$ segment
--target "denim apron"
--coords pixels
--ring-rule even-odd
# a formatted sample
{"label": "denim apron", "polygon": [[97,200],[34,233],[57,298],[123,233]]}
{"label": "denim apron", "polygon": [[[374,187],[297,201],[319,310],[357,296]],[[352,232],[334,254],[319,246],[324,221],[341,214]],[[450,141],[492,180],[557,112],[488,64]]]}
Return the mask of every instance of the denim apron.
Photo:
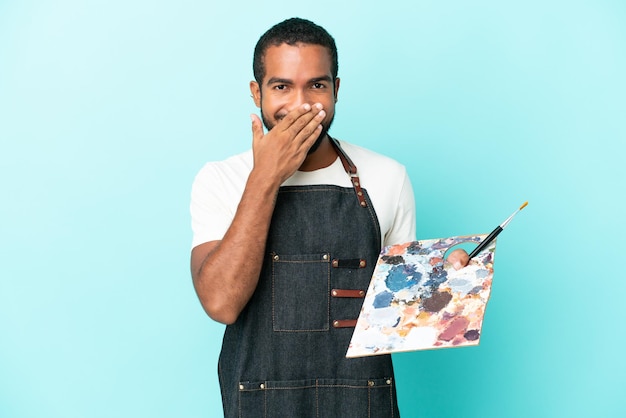
{"label": "denim apron", "polygon": [[333,185],[283,186],[279,190],[266,245],[266,256],[255,292],[235,323],[226,327],[218,367],[225,417],[356,417],[399,417],[391,358],[387,355],[348,359],[344,357],[381,248],[379,224],[367,192],[361,188],[355,167],[336,141],[331,140],[353,184],[352,189]]}

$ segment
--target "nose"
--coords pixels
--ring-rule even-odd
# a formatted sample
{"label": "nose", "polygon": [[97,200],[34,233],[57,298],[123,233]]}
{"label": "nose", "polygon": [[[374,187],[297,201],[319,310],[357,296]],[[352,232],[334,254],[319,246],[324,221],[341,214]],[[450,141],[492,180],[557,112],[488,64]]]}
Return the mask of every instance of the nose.
{"label": "nose", "polygon": [[309,99],[308,95],[306,91],[302,89],[295,89],[293,93],[292,99],[290,105],[290,110],[292,110],[306,103],[310,104],[311,105],[313,104]]}

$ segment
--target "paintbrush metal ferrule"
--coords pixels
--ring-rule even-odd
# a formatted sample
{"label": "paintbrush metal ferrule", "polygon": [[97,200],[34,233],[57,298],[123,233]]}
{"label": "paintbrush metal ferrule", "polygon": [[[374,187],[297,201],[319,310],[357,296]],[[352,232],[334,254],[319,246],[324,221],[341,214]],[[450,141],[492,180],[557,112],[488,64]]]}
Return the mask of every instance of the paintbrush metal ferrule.
{"label": "paintbrush metal ferrule", "polygon": [[523,204],[511,215],[501,224],[500,225],[500,226],[503,230],[518,212],[519,213],[522,209],[528,205],[528,203],[527,201]]}
{"label": "paintbrush metal ferrule", "polygon": [[503,230],[513,218],[519,211],[519,209],[516,211],[511,215],[501,224],[500,225],[500,226]]}

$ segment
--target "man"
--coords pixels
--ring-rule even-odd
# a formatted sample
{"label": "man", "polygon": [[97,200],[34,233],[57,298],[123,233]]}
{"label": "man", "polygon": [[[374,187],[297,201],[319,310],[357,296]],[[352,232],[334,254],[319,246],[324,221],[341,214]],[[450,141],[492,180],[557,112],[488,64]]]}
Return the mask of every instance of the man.
{"label": "man", "polygon": [[252,150],[220,162],[207,164],[197,176],[193,186],[191,208],[194,236],[190,265],[195,288],[204,309],[212,319],[227,324],[218,367],[225,416],[318,417],[399,417],[390,355],[348,360],[344,357],[381,246],[415,240],[414,196],[404,167],[392,160],[346,142],[333,139],[328,133],[332,122],[340,85],[335,40],[322,28],[309,21],[295,18],[276,24],[260,38],[255,49],[253,65],[255,80],[249,83],[253,99],[262,116],[252,115]]}

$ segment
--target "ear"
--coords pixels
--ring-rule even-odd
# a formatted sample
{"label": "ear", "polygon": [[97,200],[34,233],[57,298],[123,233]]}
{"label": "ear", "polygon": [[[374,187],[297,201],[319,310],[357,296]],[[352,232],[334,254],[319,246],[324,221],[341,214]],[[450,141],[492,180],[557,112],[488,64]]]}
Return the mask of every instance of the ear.
{"label": "ear", "polygon": [[251,95],[256,106],[259,108],[261,107],[261,92],[259,84],[255,81],[250,81],[250,84],[249,84]]}
{"label": "ear", "polygon": [[338,76],[335,80],[334,86],[334,90],[335,102],[339,101],[338,100],[338,92],[340,85],[340,79]]}

